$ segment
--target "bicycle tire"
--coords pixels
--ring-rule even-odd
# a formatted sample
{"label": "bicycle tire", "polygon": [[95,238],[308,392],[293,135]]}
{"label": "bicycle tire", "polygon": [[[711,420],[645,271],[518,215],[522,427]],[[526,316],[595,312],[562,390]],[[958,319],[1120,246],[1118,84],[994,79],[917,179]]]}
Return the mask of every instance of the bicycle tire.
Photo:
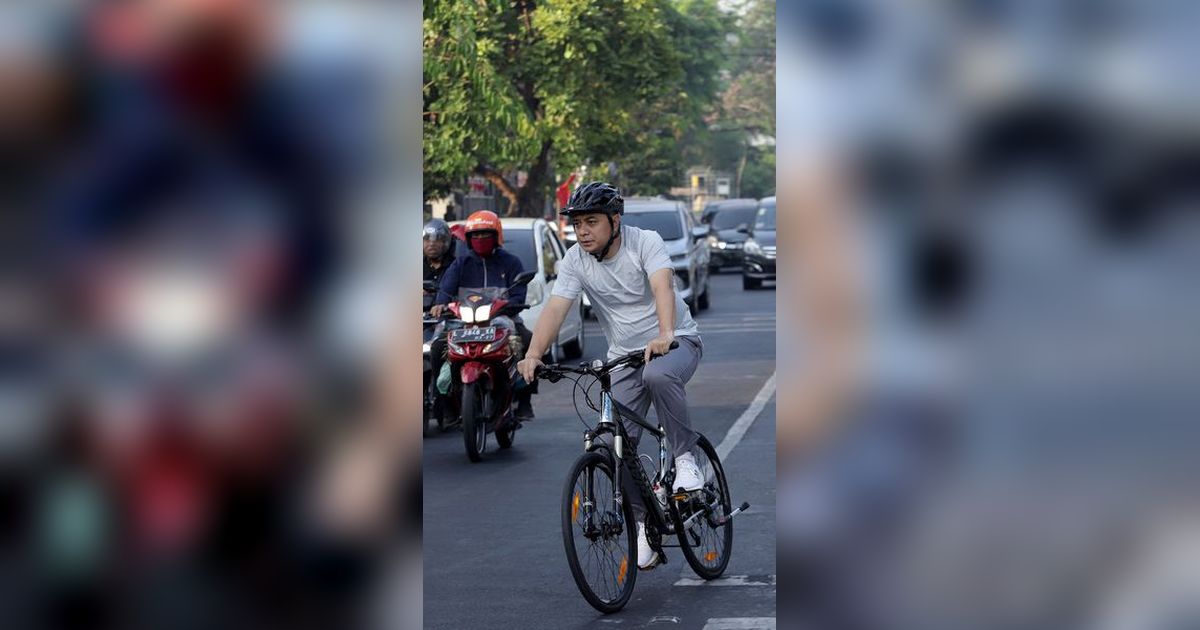
{"label": "bicycle tire", "polygon": [[[623,541],[623,546],[615,549],[625,552],[620,560],[613,560],[610,566],[615,566],[617,586],[615,593],[604,594],[598,593],[589,580],[588,572],[581,564],[576,542],[584,536],[578,518],[586,515],[587,502],[578,491],[580,477],[587,471],[598,471],[607,477],[611,492],[616,492],[613,460],[598,452],[589,452],[584,454],[576,460],[566,481],[562,502],[562,534],[569,567],[577,588],[591,606],[604,614],[611,614],[623,609],[633,593],[637,575],[636,527],[630,502],[625,500],[622,505],[623,528],[617,536],[618,545]],[[599,500],[592,500],[593,506],[609,502],[609,497],[602,496]],[[611,519],[611,510],[600,519]],[[583,478],[583,488],[588,488],[587,477]],[[595,491],[594,481],[590,491]]]}
{"label": "bicycle tire", "polygon": [[[670,514],[674,524],[681,551],[689,565],[697,575],[706,580],[712,580],[721,576],[726,569],[732,553],[733,533],[733,520],[729,519],[719,526],[719,535],[722,539],[721,552],[705,551],[703,559],[699,554],[694,542],[690,537],[683,524],[686,517],[681,513],[679,503],[673,495],[670,504]],[[713,480],[705,486],[711,486],[720,493],[721,515],[728,515],[732,510],[727,480],[717,453],[705,436],[700,436],[696,445],[711,462]],[[698,521],[707,526],[712,526],[707,517],[699,517]],[[695,529],[698,523],[694,522],[690,528]],[[710,555],[716,553],[715,557]]]}

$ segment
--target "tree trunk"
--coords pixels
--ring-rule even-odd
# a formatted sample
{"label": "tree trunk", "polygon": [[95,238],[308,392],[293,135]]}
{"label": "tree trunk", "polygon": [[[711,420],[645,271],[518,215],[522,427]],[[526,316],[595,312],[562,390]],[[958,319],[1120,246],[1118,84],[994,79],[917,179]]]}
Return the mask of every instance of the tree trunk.
{"label": "tree trunk", "polygon": [[739,162],[736,174],[735,185],[735,191],[734,198],[741,198],[741,186],[742,178],[747,159],[749,148],[749,144],[744,144],[743,150],[743,154]]}
{"label": "tree trunk", "polygon": [[481,165],[476,168],[476,173],[483,177],[493,184],[509,202],[509,214],[519,205],[519,191],[503,177],[501,173],[490,167]]}
{"label": "tree trunk", "polygon": [[544,211],[546,182],[549,181],[551,141],[545,140],[536,161],[528,172],[526,183],[518,192],[518,203],[509,207],[508,216],[516,216],[540,218]]}

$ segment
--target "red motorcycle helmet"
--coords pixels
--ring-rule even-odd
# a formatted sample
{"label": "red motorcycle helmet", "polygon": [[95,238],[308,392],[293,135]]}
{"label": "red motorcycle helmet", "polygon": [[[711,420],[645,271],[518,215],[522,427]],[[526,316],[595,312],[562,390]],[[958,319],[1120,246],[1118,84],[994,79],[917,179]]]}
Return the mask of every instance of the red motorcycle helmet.
{"label": "red motorcycle helmet", "polygon": [[498,246],[503,245],[503,231],[500,218],[494,212],[483,210],[472,213],[467,220],[465,230],[465,234],[468,239],[473,232],[492,231],[496,233]]}

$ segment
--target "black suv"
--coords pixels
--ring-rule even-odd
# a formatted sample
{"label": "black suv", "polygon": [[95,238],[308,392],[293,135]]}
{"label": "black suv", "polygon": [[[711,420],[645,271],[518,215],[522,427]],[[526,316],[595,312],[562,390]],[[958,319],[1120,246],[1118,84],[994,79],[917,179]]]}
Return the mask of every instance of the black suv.
{"label": "black suv", "polygon": [[710,269],[715,272],[726,266],[741,267],[743,257],[742,253],[743,243],[747,237],[745,230],[739,231],[739,227],[748,229],[754,222],[759,204],[757,200],[749,199],[732,199],[713,202],[706,206],[701,221],[709,226],[710,230],[708,241],[710,252]]}
{"label": "black suv", "polygon": [[775,281],[776,277],[776,198],[772,196],[761,200],[753,224],[745,230],[747,237],[744,242],[742,274],[743,280],[743,289],[749,290],[760,288],[764,280]]}

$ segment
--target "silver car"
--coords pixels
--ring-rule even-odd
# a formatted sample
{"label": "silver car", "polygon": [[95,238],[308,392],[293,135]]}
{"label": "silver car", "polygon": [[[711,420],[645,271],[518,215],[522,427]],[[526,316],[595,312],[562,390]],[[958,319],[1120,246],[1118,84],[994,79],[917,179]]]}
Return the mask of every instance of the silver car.
{"label": "silver car", "polygon": [[694,218],[683,202],[658,198],[626,198],[623,224],[657,232],[663,239],[674,268],[676,288],[693,312],[709,308],[710,303],[709,284],[709,272],[710,254],[706,239],[709,233],[708,226],[697,226]]}

